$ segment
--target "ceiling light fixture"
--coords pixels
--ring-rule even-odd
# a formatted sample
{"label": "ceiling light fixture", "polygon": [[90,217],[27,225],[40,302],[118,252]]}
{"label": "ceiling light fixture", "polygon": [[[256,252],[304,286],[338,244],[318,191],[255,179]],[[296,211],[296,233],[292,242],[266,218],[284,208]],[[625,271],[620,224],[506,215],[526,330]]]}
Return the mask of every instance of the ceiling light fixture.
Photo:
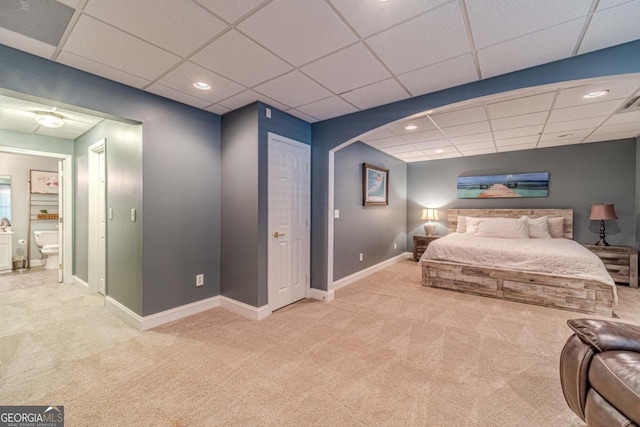
{"label": "ceiling light fixture", "polygon": [[436,148],[435,153],[439,153],[438,154],[445,152],[444,151],[443,149],[437,149]]}
{"label": "ceiling light fixture", "polygon": [[415,125],[409,125],[405,127],[405,130],[413,130],[417,129],[417,126]]}
{"label": "ceiling light fixture", "polygon": [[64,120],[63,116],[51,112],[37,111],[35,114],[35,119],[37,123],[48,128],[58,128],[64,126]]}
{"label": "ceiling light fixture", "polygon": [[598,90],[589,92],[583,96],[583,98],[588,99],[595,98],[606,95],[609,91],[609,90],[604,89],[606,90]]}
{"label": "ceiling light fixture", "polygon": [[194,83],[193,82],[193,86],[201,90],[210,90],[211,88],[211,87],[208,83],[199,81]]}

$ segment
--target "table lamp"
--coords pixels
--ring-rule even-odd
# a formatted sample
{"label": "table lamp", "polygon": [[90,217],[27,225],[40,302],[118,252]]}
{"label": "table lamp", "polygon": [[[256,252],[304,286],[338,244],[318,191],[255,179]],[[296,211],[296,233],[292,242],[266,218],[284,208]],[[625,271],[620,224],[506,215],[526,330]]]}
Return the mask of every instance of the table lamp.
{"label": "table lamp", "polygon": [[598,246],[610,246],[605,240],[605,229],[604,220],[613,220],[618,218],[615,212],[613,204],[596,204],[591,206],[590,220],[601,220],[600,229],[600,240],[595,244]]}
{"label": "table lamp", "polygon": [[425,232],[427,236],[432,236],[436,228],[436,224],[431,221],[434,220],[439,220],[438,211],[437,209],[427,208],[423,208],[422,213],[421,220],[429,220],[424,226]]}

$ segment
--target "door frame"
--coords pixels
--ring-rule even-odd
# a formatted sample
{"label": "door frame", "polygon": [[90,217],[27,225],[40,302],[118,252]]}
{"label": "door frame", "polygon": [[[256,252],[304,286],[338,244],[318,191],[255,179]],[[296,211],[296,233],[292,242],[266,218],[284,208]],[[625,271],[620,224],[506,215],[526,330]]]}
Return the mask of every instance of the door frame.
{"label": "door frame", "polygon": [[11,154],[17,154],[38,156],[58,159],[64,161],[64,171],[65,175],[62,190],[64,193],[65,204],[63,208],[62,219],[64,222],[63,251],[62,255],[63,263],[63,282],[68,284],[73,283],[73,273],[72,269],[73,251],[73,212],[73,185],[74,179],[73,156],[70,154],[66,154],[25,149],[0,146],[0,152]]}
{"label": "door frame", "polygon": [[[88,274],[87,281],[90,292],[95,293],[101,293],[100,276],[103,269],[106,273],[106,230],[105,231],[105,240],[100,239],[100,228],[93,225],[100,221],[100,198],[102,197],[103,206],[106,210],[106,177],[104,184],[100,183],[100,154],[104,154],[105,168],[106,171],[106,139],[104,138],[88,147],[87,151],[88,155],[88,267]],[[107,296],[106,285],[106,274],[105,275],[105,283],[104,296]],[[94,256],[100,254],[102,249],[103,257]],[[106,217],[106,211],[104,213]]]}
{"label": "door frame", "polygon": [[269,209],[270,203],[269,194],[270,182],[269,167],[271,156],[271,147],[273,143],[285,143],[305,150],[308,167],[306,171],[308,184],[307,191],[308,200],[307,209],[306,246],[307,256],[305,260],[305,264],[307,279],[305,285],[305,295],[308,299],[311,293],[310,276],[311,238],[311,151],[310,145],[270,132],[268,132],[267,188],[267,247],[267,305],[272,312],[273,310],[270,305],[269,297],[271,288],[270,260],[272,255],[270,222]]}

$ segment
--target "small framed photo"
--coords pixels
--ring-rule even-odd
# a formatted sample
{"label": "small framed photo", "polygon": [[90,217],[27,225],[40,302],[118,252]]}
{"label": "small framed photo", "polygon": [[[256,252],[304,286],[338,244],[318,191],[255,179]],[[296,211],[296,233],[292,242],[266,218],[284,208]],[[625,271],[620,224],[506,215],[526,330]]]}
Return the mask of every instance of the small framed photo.
{"label": "small framed photo", "polygon": [[38,194],[59,194],[59,187],[58,172],[43,171],[35,170],[30,170],[31,189],[31,193]]}
{"label": "small framed photo", "polygon": [[389,177],[389,170],[384,168],[365,163],[363,163],[362,173],[363,185],[363,206],[384,206],[388,205]]}

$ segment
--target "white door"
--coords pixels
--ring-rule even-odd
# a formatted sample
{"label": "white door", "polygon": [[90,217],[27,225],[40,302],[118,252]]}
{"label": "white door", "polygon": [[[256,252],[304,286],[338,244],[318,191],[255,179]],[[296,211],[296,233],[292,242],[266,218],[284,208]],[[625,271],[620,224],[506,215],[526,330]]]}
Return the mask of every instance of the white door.
{"label": "white door", "polygon": [[89,232],[88,253],[89,269],[88,273],[89,285],[90,290],[106,295],[106,174],[105,143],[104,139],[89,147],[89,213],[88,224]]}
{"label": "white door", "polygon": [[64,169],[64,161],[59,159],[58,164],[58,215],[59,220],[58,227],[58,242],[59,246],[58,257],[59,261],[58,270],[58,282],[61,283],[64,281],[64,273],[63,266],[65,261],[64,254],[64,226],[65,228],[64,219],[65,206],[64,189],[65,182]]}
{"label": "white door", "polygon": [[269,227],[268,264],[268,304],[271,312],[308,296],[309,289],[310,217],[310,146],[269,132],[268,191],[268,223]]}

